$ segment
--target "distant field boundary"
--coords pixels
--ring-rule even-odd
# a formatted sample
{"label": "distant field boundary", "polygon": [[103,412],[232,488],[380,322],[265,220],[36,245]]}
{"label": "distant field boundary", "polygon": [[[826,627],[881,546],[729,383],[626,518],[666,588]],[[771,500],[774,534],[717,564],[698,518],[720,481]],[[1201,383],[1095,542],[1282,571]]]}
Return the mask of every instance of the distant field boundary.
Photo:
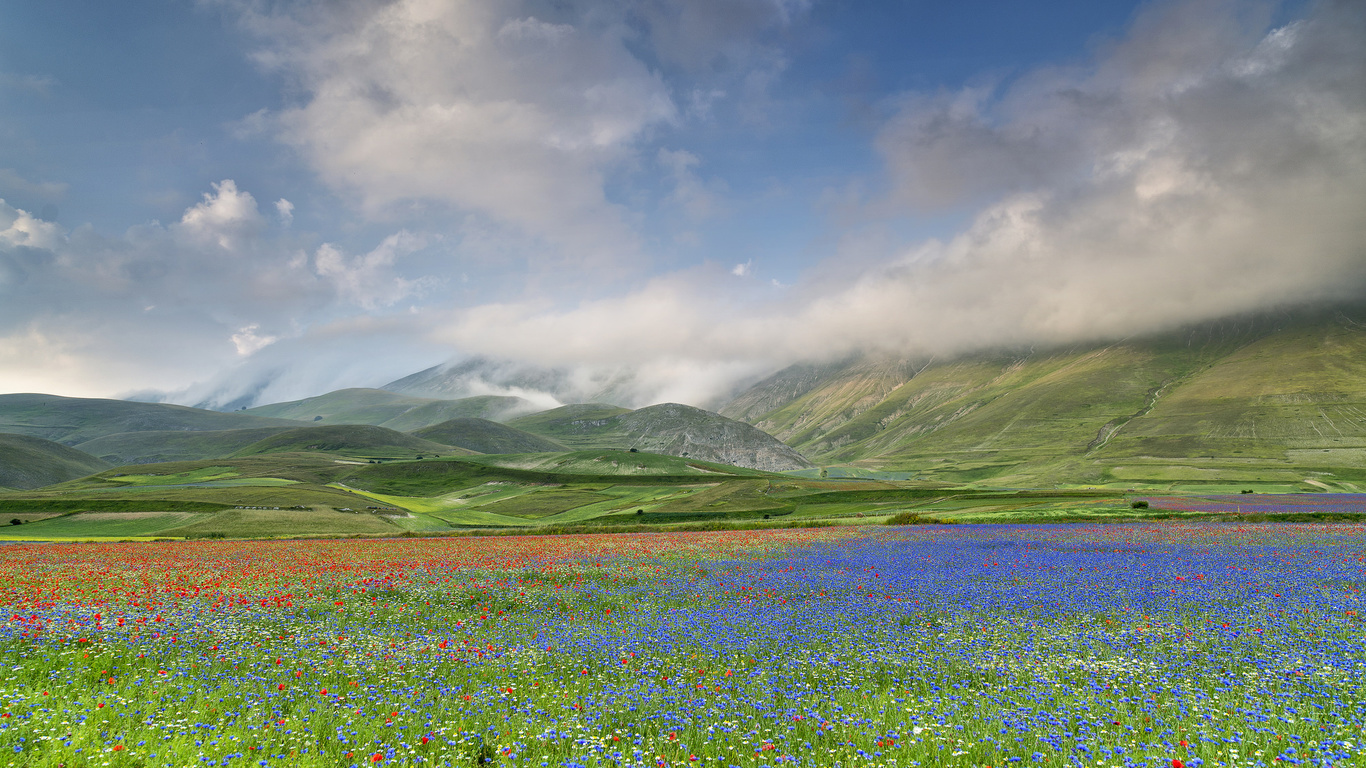
{"label": "distant field boundary", "polygon": [[143,500],[78,498],[74,499],[0,499],[0,514],[27,513],[37,512],[62,514],[80,512],[215,512],[232,508],[232,504],[215,502],[168,500]]}

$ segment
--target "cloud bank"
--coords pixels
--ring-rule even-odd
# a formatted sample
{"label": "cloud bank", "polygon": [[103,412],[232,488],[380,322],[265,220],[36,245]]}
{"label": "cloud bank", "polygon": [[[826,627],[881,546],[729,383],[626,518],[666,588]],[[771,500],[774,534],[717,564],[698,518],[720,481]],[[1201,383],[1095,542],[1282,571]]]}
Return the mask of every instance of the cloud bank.
{"label": "cloud bank", "polygon": [[[1366,296],[1366,8],[1345,0],[1315,3],[1290,23],[1276,21],[1279,6],[1254,0],[1179,0],[1147,6],[1121,38],[1098,43],[1088,58],[955,89],[892,94],[877,105],[865,145],[878,167],[827,180],[826,200],[844,200],[837,216],[812,197],[769,210],[823,221],[827,259],[799,277],[772,274],[773,250],[718,249],[705,261],[667,260],[674,242],[743,229],[730,243],[786,234],[747,220],[744,192],[719,173],[725,149],[692,136],[817,136],[773,120],[788,57],[782,34],[811,10],[803,0],[673,0],[275,3],[218,0],[254,39],[256,62],[286,83],[286,106],[254,113],[227,131],[278,143],[323,185],[262,205],[247,187],[222,177],[170,224],[152,222],[109,236],[30,213],[66,195],[66,186],[0,170],[0,287],[0,390],[106,395],[151,388],[177,391],[177,401],[229,406],[307,397],[339,386],[376,386],[446,359],[482,356],[562,369],[586,393],[603,381],[628,406],[668,400],[712,405],[738,385],[791,362],[866,353],[926,357],[993,347],[1109,340],[1236,313]],[[934,239],[895,234],[934,216],[966,222]],[[312,233],[319,205],[338,205],[339,231]],[[727,157],[770,151],[762,137]]]}
{"label": "cloud bank", "polygon": [[1086,65],[1035,70],[996,88],[902,95],[892,100],[875,142],[886,163],[888,193],[865,204],[880,212],[981,204],[969,226],[952,238],[910,245],[869,269],[841,277],[838,263],[777,299],[730,294],[720,268],[661,277],[638,292],[563,309],[521,305],[483,306],[455,313],[440,337],[461,350],[563,364],[673,364],[680,377],[729,365],[759,369],[804,358],[840,356],[859,351],[913,356],[950,355],[985,347],[1113,339],[1221,316],[1302,303],[1366,298],[1366,28],[1366,9],[1353,2],[1321,3],[1299,21],[1268,30],[1269,8],[1214,0],[1157,5],[1138,18],[1126,38],[1103,46]]}

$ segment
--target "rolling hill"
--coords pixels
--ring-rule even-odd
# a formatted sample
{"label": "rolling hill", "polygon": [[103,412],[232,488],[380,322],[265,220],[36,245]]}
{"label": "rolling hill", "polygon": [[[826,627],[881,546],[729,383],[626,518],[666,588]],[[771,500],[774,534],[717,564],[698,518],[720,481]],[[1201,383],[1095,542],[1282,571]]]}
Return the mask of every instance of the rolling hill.
{"label": "rolling hill", "polygon": [[410,432],[413,436],[442,444],[463,448],[485,454],[516,454],[564,451],[565,447],[549,439],[486,419],[476,418],[457,418]]}
{"label": "rolling hill", "polygon": [[802,455],[760,429],[704,410],[680,404],[666,403],[633,411],[602,404],[571,405],[512,420],[508,425],[546,437],[573,448],[607,448],[632,449],[768,471],[786,471],[813,466]]}
{"label": "rolling hill", "polygon": [[232,457],[243,457],[285,452],[342,454],[358,458],[411,458],[425,456],[468,455],[472,452],[422,439],[382,427],[367,425],[337,425],[301,427],[277,433],[235,451]]}
{"label": "rolling hill", "polygon": [[103,436],[78,444],[77,448],[100,458],[114,465],[125,465],[198,460],[228,456],[247,446],[276,434],[298,428],[294,427],[268,427],[248,429],[195,431],[154,431],[121,433]]}
{"label": "rolling hill", "polygon": [[49,440],[24,435],[0,434],[0,487],[22,490],[39,488],[94,474],[110,468],[111,464],[87,453]]}
{"label": "rolling hill", "polygon": [[481,418],[495,420],[535,410],[531,403],[518,397],[498,396],[478,396],[452,400],[412,397],[377,389],[343,389],[307,399],[267,405],[249,409],[243,413],[250,415],[295,420],[319,425],[366,424],[407,432],[433,425],[455,418]]}
{"label": "rolling hill", "polygon": [[973,355],[949,361],[857,359],[825,366],[794,366],[752,387],[722,409],[724,414],[753,423],[823,463],[914,470],[924,479],[1026,486],[1059,483],[1176,484],[1260,483],[1298,488],[1366,486],[1366,325],[1357,311],[1313,315],[1274,315],[1205,325],[1161,336],[1086,347]]}
{"label": "rolling hill", "polygon": [[71,446],[112,434],[149,431],[205,431],[290,426],[300,426],[297,422],[237,413],[225,413],[175,405],[106,399],[72,398],[42,394],[0,394],[0,432],[38,437]]}

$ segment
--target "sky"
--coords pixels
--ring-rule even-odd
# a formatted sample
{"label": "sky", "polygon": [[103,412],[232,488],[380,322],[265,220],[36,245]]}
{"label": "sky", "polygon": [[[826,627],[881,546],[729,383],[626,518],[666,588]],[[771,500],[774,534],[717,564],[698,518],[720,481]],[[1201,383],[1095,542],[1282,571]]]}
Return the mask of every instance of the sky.
{"label": "sky", "polygon": [[0,392],[150,397],[220,406],[285,401],[350,386],[377,386],[432,365],[478,356],[601,375],[629,372],[631,406],[671,400],[713,405],[739,385],[792,363],[866,354],[938,359],[987,348],[1106,341],[1248,311],[1366,298],[1366,5],[1356,0],[1278,3],[1237,0],[1110,0],[833,3],[826,0],[137,0],[55,0],[0,5]]}

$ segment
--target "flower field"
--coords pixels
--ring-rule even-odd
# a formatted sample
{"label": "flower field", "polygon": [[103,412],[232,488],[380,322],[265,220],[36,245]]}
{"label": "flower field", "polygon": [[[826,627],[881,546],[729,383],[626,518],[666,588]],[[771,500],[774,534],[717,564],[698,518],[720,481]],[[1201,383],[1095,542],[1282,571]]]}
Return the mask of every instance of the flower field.
{"label": "flower field", "polygon": [[1167,496],[1154,496],[1146,497],[1153,507],[1173,510],[1227,514],[1280,514],[1304,512],[1322,514],[1359,514],[1366,510],[1366,494],[1352,493],[1318,494],[1312,493],[1297,494],[1243,495]]}
{"label": "flower field", "polygon": [[476,766],[1129,766],[1366,765],[1366,651],[1362,648],[1366,526],[1351,524],[1166,524],[1091,526],[923,526],[597,536],[350,541],[20,545],[0,547],[3,669],[0,675],[0,763],[18,766]]}

